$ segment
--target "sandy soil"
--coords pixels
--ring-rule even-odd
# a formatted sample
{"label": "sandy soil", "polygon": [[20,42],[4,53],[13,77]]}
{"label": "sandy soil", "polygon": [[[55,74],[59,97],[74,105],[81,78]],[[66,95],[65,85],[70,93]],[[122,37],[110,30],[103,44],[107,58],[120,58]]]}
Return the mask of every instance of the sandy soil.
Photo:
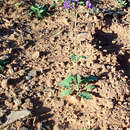
{"label": "sandy soil", "polygon": [[[121,17],[112,17],[106,14],[97,17],[92,16],[88,17],[81,10],[80,6],[78,10],[79,12],[77,25],[78,41],[78,51],[79,55],[87,56],[88,60],[81,60],[79,65],[78,72],[80,75],[85,76],[93,75],[98,77],[100,79],[94,84],[98,87],[91,91],[92,99],[88,100],[83,99],[79,100],[74,96],[69,96],[59,99],[58,96],[61,91],[61,86],[58,86],[58,82],[64,79],[69,73],[74,71],[74,66],[70,58],[74,50],[73,27],[74,17],[66,12],[62,7],[57,7],[54,14],[42,20],[38,20],[35,18],[31,18],[28,14],[28,9],[32,3],[28,0],[19,1],[17,0],[5,0],[3,4],[2,0],[0,2],[0,58],[5,55],[10,53],[11,60],[1,72],[0,79],[0,112],[4,111],[6,114],[10,111],[15,110],[29,109],[31,111],[32,115],[24,119],[16,121],[5,129],[14,130],[19,130],[20,127],[24,126],[30,130],[80,130],[80,128],[85,128],[97,130],[130,130],[130,95],[129,91],[130,79],[130,8],[124,9],[122,10],[128,14]],[[106,0],[96,5],[108,9],[119,9],[116,0]],[[47,1],[39,0],[35,1],[43,4],[47,4]],[[15,3],[21,2],[20,7],[15,7]],[[45,129],[40,129],[41,124],[44,125]]]}

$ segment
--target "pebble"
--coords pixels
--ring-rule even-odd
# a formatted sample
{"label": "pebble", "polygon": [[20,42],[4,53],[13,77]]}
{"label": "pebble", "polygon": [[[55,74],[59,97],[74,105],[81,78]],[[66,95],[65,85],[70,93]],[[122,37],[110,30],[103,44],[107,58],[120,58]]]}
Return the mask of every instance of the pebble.
{"label": "pebble", "polygon": [[19,73],[20,76],[24,75],[25,71],[26,70],[20,70]]}
{"label": "pebble", "polygon": [[30,108],[34,107],[33,106],[33,104],[29,98],[26,99],[24,104],[22,104],[22,107],[25,109],[29,107]]}
{"label": "pebble", "polygon": [[14,73],[14,71],[12,67],[10,67],[9,70],[8,70],[11,75],[15,74]]}
{"label": "pebble", "polygon": [[4,116],[7,111],[6,109],[0,108],[0,118],[1,116],[2,118],[3,114]]}
{"label": "pebble", "polygon": [[29,76],[24,77],[27,79],[25,80],[29,80],[33,77]]}
{"label": "pebble", "polygon": [[31,70],[28,74],[28,76],[35,77],[37,75],[37,71],[35,70]]}
{"label": "pebble", "polygon": [[28,85],[27,87],[26,85],[25,90],[29,92],[30,91],[30,87]]}
{"label": "pebble", "polygon": [[0,60],[5,60],[9,59],[9,56],[7,55],[2,55],[4,56],[0,56]]}
{"label": "pebble", "polygon": [[16,106],[16,107],[21,105],[22,103],[20,99],[15,99],[14,102]]}
{"label": "pebble", "polygon": [[41,52],[37,51],[33,53],[32,56],[33,59],[37,59],[40,55],[40,53]]}
{"label": "pebble", "polygon": [[11,113],[5,118],[7,119],[6,122],[1,125],[0,126],[0,130],[2,130],[2,128],[3,128],[18,120],[22,119],[32,114],[31,113],[30,111],[25,109],[26,110],[15,111],[11,111]]}
{"label": "pebble", "polygon": [[17,67],[14,67],[14,70],[15,72],[19,70],[18,69]]}
{"label": "pebble", "polygon": [[18,130],[30,130],[26,127],[22,127]]}
{"label": "pebble", "polygon": [[8,87],[8,79],[3,79],[1,83],[2,88],[4,88]]}

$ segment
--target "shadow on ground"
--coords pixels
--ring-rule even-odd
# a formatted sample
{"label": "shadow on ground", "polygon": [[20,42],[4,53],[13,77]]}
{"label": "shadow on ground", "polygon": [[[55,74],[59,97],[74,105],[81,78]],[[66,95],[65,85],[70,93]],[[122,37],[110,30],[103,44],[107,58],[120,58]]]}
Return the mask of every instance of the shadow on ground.
{"label": "shadow on ground", "polygon": [[109,54],[116,54],[117,56],[117,62],[120,64],[116,66],[116,69],[119,70],[123,70],[125,74],[128,78],[127,79],[127,84],[130,84],[129,82],[130,78],[130,64],[128,60],[130,59],[130,52],[129,54],[127,50],[124,55],[120,55],[119,52],[122,47],[123,47],[123,43],[122,45],[117,45],[116,43],[112,43],[113,40],[116,40],[118,36],[116,35],[118,34],[112,33],[106,33],[101,30],[96,30],[95,35],[94,33],[94,38],[92,42],[92,45],[96,45],[95,48],[102,52],[103,55],[105,56]]}
{"label": "shadow on ground", "polygon": [[[32,116],[35,117],[36,117],[36,122],[40,122],[40,124],[41,130],[43,129],[44,130],[44,129],[48,130],[52,129],[54,125],[54,121],[49,119],[54,115],[52,114],[50,114],[51,109],[47,108],[48,107],[43,107],[43,102],[38,99],[40,98],[35,98],[31,97],[31,102],[33,103],[33,107],[31,111],[32,112]],[[31,124],[30,125],[31,127]]]}

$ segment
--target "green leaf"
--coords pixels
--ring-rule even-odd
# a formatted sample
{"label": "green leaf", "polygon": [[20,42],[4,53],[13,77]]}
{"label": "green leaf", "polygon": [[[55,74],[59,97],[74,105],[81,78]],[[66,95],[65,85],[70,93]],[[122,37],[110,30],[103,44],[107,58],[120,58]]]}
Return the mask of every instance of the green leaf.
{"label": "green leaf", "polygon": [[54,0],[55,4],[56,3],[60,0]]}
{"label": "green leaf", "polygon": [[61,93],[58,97],[68,96],[66,95],[72,94],[72,90],[68,89],[64,90],[63,89]]}
{"label": "green leaf", "polygon": [[30,8],[33,12],[34,13],[35,13],[39,10],[33,6],[30,7]]}
{"label": "green leaf", "polygon": [[85,87],[84,86],[83,90],[90,89],[94,89],[96,87],[93,85],[89,85]]}
{"label": "green leaf", "polygon": [[86,99],[86,100],[91,99],[91,95],[89,93],[85,92],[79,92],[78,95],[80,97]]}
{"label": "green leaf", "polygon": [[82,81],[81,77],[78,73],[77,76],[77,80],[79,85]]}
{"label": "green leaf", "polygon": [[52,3],[51,9],[54,9],[56,7],[56,3],[54,3],[53,5]]}
{"label": "green leaf", "polygon": [[41,18],[41,14],[38,12],[36,15],[39,20]]}
{"label": "green leaf", "polygon": [[16,3],[15,6],[18,7],[22,4],[20,3]]}
{"label": "green leaf", "polygon": [[87,57],[85,56],[79,56],[79,58],[87,59]]}
{"label": "green leaf", "polygon": [[73,79],[74,84],[77,84],[76,76],[72,76],[72,81]]}
{"label": "green leaf", "polygon": [[43,6],[41,6],[37,3],[36,2],[34,6],[37,8],[41,8]]}
{"label": "green leaf", "polygon": [[64,88],[71,88],[71,84],[73,80],[73,78],[74,78],[72,74],[70,74],[70,75],[66,77],[63,81],[59,82],[58,85],[60,85]]}
{"label": "green leaf", "polygon": [[94,82],[95,82],[99,79],[95,76],[90,76],[86,77],[83,81],[83,83]]}
{"label": "green leaf", "polygon": [[45,9],[41,9],[39,12],[42,13],[47,11]]}
{"label": "green leaf", "polygon": [[76,59],[77,57],[77,62],[78,62],[80,58],[87,59],[87,57],[85,56],[80,56],[78,57],[74,54],[72,54],[71,59],[74,63],[76,63]]}
{"label": "green leaf", "polygon": [[83,5],[84,3],[85,2],[82,1],[78,2],[78,4]]}
{"label": "green leaf", "polygon": [[3,68],[0,64],[0,72]]}
{"label": "green leaf", "polygon": [[74,54],[72,54],[71,59],[75,64],[76,62],[76,55]]}

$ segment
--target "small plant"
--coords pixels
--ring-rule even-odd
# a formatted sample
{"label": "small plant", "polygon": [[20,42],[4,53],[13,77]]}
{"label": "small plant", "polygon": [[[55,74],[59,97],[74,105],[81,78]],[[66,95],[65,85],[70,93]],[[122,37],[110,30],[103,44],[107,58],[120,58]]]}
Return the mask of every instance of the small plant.
{"label": "small plant", "polygon": [[[46,16],[51,14],[52,10],[51,9],[54,9],[55,5],[54,3],[51,7],[50,6],[49,4],[44,5],[44,6],[37,4],[39,3],[34,3],[36,4],[30,7],[30,13],[29,14],[30,16],[35,15],[38,19],[42,18],[42,19]],[[50,11],[49,8],[49,6],[50,7]]]}
{"label": "small plant", "polygon": [[[96,86],[89,84],[98,80],[97,77],[93,76],[89,76],[85,78],[84,78],[78,74],[78,63],[80,58],[87,59],[87,57],[85,56],[78,56],[78,51],[77,34],[77,29],[76,31],[77,25],[76,27],[77,23],[77,10],[78,4],[82,4],[82,3],[78,1],[80,0],[68,0],[64,1],[63,7],[67,10],[73,9],[74,11],[75,16],[75,20],[74,25],[75,25],[74,30],[74,40],[75,50],[75,54],[72,54],[71,59],[74,63],[75,64],[74,68],[75,70],[75,74],[72,74],[72,73],[68,76],[62,81],[58,83],[58,84],[64,88],[61,92],[62,93],[58,96],[61,97],[69,95],[73,95],[75,94],[80,97],[86,99],[86,100],[91,98],[91,96],[89,92],[89,90],[96,88],[94,87]],[[88,0],[86,3],[86,8],[92,9],[92,4],[91,6],[90,0]],[[85,86],[85,88],[83,84],[88,84]]]}
{"label": "small plant", "polygon": [[[89,76],[85,78],[82,78],[79,74],[75,75],[72,75],[72,72],[70,75],[65,78],[62,82],[59,82],[59,86],[60,84],[64,89],[59,96],[59,97],[63,97],[64,96],[76,94],[78,96],[87,100],[91,98],[91,96],[89,92],[87,92],[95,88],[95,87],[96,86],[89,84],[98,80],[97,77],[93,76]],[[87,84],[84,88],[84,85],[83,84]]]}
{"label": "small plant", "polygon": [[118,3],[121,8],[122,8],[126,7],[127,3],[125,0],[117,0]]}
{"label": "small plant", "polygon": [[17,3],[16,2],[15,7],[19,8],[17,7],[20,7],[21,3]]}

